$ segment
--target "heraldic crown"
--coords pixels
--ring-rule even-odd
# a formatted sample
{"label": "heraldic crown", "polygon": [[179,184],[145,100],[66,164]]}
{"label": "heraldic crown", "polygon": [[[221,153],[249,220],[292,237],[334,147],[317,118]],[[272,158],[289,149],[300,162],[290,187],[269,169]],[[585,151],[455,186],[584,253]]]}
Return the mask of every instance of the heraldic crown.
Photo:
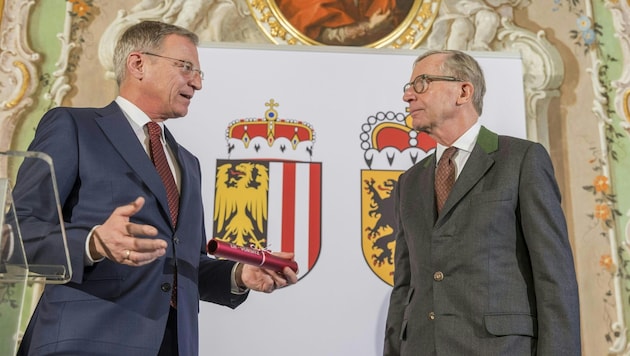
{"label": "heraldic crown", "polygon": [[265,118],[244,118],[232,121],[226,131],[226,137],[228,144],[228,152],[230,159],[271,159],[305,161],[310,161],[312,157],[315,134],[313,127],[307,122],[285,119],[279,119],[276,107],[280,105],[271,99],[264,105],[270,108],[265,113]]}
{"label": "heraldic crown", "polygon": [[361,147],[364,152],[364,160],[369,169],[391,169],[406,170],[425,157],[436,147],[436,143],[427,133],[415,131],[412,127],[412,119],[410,115],[390,112],[381,112],[369,117],[362,126],[362,131],[360,135]]}

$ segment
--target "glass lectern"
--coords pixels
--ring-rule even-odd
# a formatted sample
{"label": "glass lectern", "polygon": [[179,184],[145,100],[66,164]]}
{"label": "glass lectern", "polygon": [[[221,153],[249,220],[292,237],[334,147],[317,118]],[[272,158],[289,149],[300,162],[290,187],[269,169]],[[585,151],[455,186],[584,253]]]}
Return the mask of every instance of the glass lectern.
{"label": "glass lectern", "polygon": [[[36,291],[42,289],[28,287],[56,283],[65,283],[70,280],[72,273],[64,225],[56,182],[52,159],[47,155],[39,152],[25,152],[9,151],[0,153],[0,205],[4,209],[0,217],[0,355],[15,355],[19,339],[23,316],[28,317],[31,308],[39,296]],[[14,199],[13,193],[17,179],[20,179],[20,189],[26,194],[20,194],[20,199]],[[39,213],[34,217],[29,214],[32,205],[37,205]],[[18,178],[10,178],[9,170],[19,170]],[[28,228],[23,228],[20,221],[28,215]],[[35,301],[25,306],[27,300]]]}

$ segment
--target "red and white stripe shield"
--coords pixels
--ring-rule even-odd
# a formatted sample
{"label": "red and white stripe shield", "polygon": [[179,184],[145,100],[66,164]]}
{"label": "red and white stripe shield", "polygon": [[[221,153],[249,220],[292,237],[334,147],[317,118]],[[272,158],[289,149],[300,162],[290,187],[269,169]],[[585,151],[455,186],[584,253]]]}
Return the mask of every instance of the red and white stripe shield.
{"label": "red and white stripe shield", "polygon": [[217,160],[217,171],[214,222],[214,237],[237,244],[252,245],[254,241],[269,250],[294,252],[299,268],[300,279],[304,277],[314,266],[318,258],[321,245],[321,188],[322,166],[320,162],[269,161],[249,160]]}

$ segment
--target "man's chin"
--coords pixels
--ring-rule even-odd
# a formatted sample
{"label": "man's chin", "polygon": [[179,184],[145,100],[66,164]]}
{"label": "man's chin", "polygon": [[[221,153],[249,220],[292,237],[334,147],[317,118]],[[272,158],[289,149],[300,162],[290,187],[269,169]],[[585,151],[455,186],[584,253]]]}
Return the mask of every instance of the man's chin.
{"label": "man's chin", "polygon": [[173,111],[171,118],[180,118],[186,116],[188,113],[188,109],[180,109],[182,110],[178,110],[174,112]]}
{"label": "man's chin", "polygon": [[420,132],[429,133],[431,132],[431,128],[430,125],[418,124],[413,124],[413,129]]}

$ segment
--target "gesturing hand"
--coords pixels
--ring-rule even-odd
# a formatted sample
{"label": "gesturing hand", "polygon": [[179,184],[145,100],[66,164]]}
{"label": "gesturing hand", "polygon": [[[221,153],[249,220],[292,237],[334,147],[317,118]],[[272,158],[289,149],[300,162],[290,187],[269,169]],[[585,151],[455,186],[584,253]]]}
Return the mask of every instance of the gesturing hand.
{"label": "gesturing hand", "polygon": [[95,229],[90,242],[90,253],[93,259],[99,259],[105,257],[113,261],[133,266],[139,266],[147,264],[151,262],[165,254],[167,246],[167,242],[160,239],[139,238],[135,236],[156,236],[158,232],[156,228],[150,225],[137,224],[131,223],[129,218],[141,210],[144,204],[144,198],[138,197],[135,201],[127,205],[121,206],[115,209],[107,220],[100,226]]}

